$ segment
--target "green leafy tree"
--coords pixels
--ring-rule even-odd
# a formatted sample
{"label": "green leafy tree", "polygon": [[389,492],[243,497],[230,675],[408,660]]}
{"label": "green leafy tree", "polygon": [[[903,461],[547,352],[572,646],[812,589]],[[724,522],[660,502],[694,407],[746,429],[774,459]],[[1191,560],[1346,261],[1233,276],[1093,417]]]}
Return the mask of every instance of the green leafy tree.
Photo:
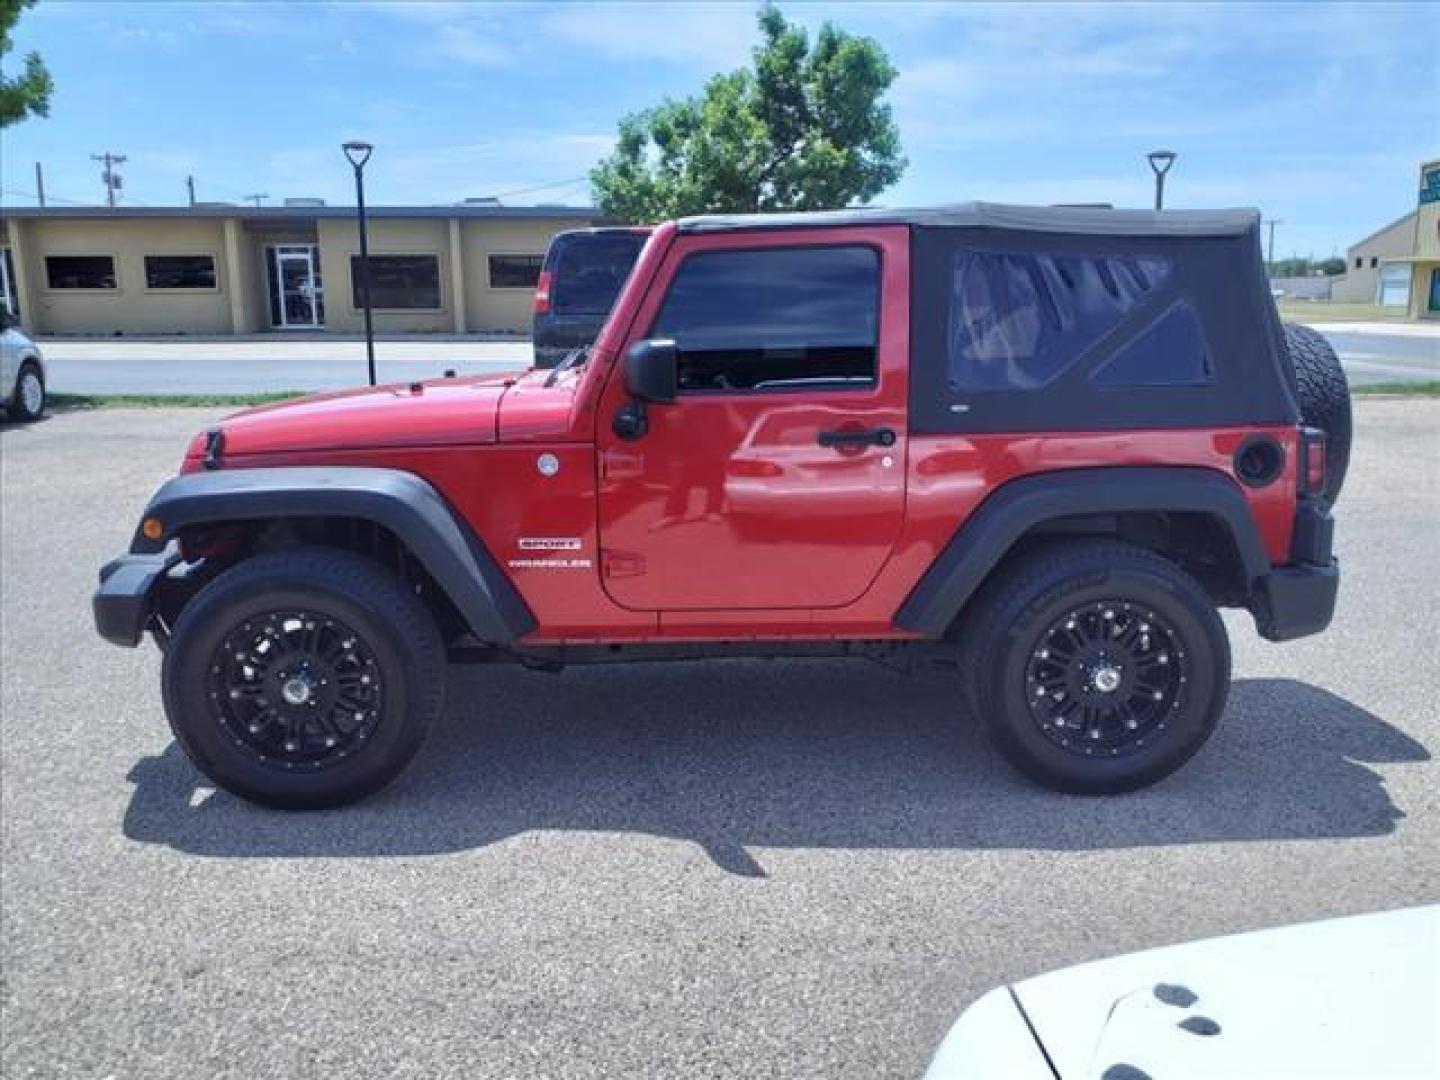
{"label": "green leafy tree", "polygon": [[14,48],[10,33],[24,9],[33,6],[36,0],[0,0],[0,128],[8,127],[30,116],[48,116],[50,96],[53,90],[53,81],[40,56],[32,51],[24,57],[22,73],[15,76],[8,74],[10,66],[5,60]]}
{"label": "green leafy tree", "polygon": [[787,22],[775,5],[766,4],[757,15],[763,41],[754,51],[753,67],[711,77],[700,97],[665,103],[621,120],[616,149],[590,172],[597,205],[604,213],[630,221],[655,221],[696,213],[826,209],[867,202],[897,180],[906,166],[891,109],[880,100],[897,75],[882,48],[872,39],[852,36],[825,22],[812,45],[804,28]]}
{"label": "green leafy tree", "polygon": [[1321,260],[1310,256],[1291,256],[1290,258],[1277,260],[1267,264],[1267,270],[1271,276],[1284,277],[1327,276],[1337,276],[1346,273],[1345,259],[1335,256]]}

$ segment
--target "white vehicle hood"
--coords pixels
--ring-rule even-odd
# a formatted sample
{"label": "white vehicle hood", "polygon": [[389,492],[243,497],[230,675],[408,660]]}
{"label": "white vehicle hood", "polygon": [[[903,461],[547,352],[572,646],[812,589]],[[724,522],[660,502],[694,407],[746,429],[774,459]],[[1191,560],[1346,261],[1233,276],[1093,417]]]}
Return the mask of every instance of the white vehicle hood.
{"label": "white vehicle hood", "polygon": [[[1440,1077],[1440,907],[1424,907],[1257,932],[1141,952],[1049,973],[988,994],[960,1019],[932,1063],[929,1080],[969,1080],[1009,1074],[985,1065],[1015,1057],[1013,1020],[997,1021],[1003,994],[1032,1030],[1049,1062],[1028,1075],[1057,1075],[1062,1080],[1172,1080],[1179,1078],[1428,1078]],[[989,1021],[966,1023],[973,1011]]]}

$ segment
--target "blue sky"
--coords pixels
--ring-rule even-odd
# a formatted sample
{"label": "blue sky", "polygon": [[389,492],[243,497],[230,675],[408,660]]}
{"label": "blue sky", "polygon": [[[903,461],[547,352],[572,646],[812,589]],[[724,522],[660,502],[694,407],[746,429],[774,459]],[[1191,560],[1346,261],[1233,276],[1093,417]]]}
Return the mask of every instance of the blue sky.
{"label": "blue sky", "polygon": [[[252,193],[350,200],[350,176],[337,144],[357,135],[378,145],[368,176],[372,202],[432,203],[500,193],[509,202],[587,202],[586,171],[609,149],[618,117],[667,97],[696,93],[710,73],[744,64],[755,39],[753,4],[640,5],[408,3],[98,3],[44,0],[17,27],[18,50],[40,49],[58,83],[50,119],[25,122],[0,134],[0,172],[7,206],[33,202],[33,162],[44,162],[49,195],[86,203],[104,198],[92,152],[107,149],[127,153],[125,200],[134,205],[179,205],[192,173],[201,199],[230,200]],[[983,199],[1020,202],[1099,201],[1145,206],[1152,188],[1143,152],[1161,145],[1181,152],[1168,187],[1172,206],[1254,205],[1278,220],[1277,253],[1330,254],[1415,206],[1417,163],[1440,152],[1440,19],[1427,5],[903,5],[789,4],[786,14],[814,27],[825,18],[882,42],[901,74],[891,93],[910,167],[899,184],[877,201],[892,205]]]}

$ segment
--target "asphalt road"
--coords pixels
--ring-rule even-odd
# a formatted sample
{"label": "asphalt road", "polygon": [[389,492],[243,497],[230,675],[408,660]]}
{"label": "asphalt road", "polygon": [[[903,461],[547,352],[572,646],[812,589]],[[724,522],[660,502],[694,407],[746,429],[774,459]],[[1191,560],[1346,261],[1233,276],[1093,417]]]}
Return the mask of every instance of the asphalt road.
{"label": "asphalt road", "polygon": [[[368,375],[364,341],[281,341],[261,340],[205,342],[176,341],[154,342],[58,340],[42,343],[52,391],[62,393],[172,395],[191,394],[245,394],[290,390],[321,391],[364,385]],[[448,368],[464,375],[529,368],[533,360],[529,341],[437,341],[412,339],[376,343],[377,377],[382,382],[440,377]]]}
{"label": "asphalt road", "polygon": [[1351,383],[1355,385],[1440,379],[1440,334],[1429,336],[1387,334],[1379,332],[1359,333],[1327,330],[1322,324],[1316,327],[1326,336],[1338,353]]}
{"label": "asphalt road", "polygon": [[740,662],[571,669],[560,675],[468,667],[451,672],[448,717],[404,779],[378,798],[345,811],[300,816],[264,812],[206,788],[172,743],[159,706],[156,651],[107,647],[92,634],[88,604],[97,565],[123,549],[143,501],[178,461],[186,436],[218,415],[205,410],[75,413],[0,432],[0,670],[4,670],[0,751],[0,1075],[20,1078],[487,1077],[915,1077],[958,1012],[991,986],[1059,966],[1185,939],[1440,900],[1440,664],[1434,644],[1440,609],[1433,554],[1440,515],[1439,401],[1373,400],[1358,405],[1359,446],[1338,524],[1345,577],[1338,620],[1327,635],[1277,647],[1232,618],[1237,682],[1220,732],[1182,772],[1147,792],[1102,800],[1052,795],[1016,779],[958,712],[953,676],[941,671],[906,677],[860,662]]}
{"label": "asphalt road", "polygon": [[[43,345],[50,371],[51,389],[58,392],[107,394],[249,393],[288,390],[328,390],[363,384],[367,373],[362,341],[295,341],[143,342],[95,340],[56,340]],[[380,381],[397,381],[440,376],[447,368],[465,374],[508,370],[530,366],[531,350],[528,341],[489,342],[412,339],[377,343],[377,365]],[[1353,384],[1440,379],[1440,337],[1401,333],[1324,331],[1336,347]]]}

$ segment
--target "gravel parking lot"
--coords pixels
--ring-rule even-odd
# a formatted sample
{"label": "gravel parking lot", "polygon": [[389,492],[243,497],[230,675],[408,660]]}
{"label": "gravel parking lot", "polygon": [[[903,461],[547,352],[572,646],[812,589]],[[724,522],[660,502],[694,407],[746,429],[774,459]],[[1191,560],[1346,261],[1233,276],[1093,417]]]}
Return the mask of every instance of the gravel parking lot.
{"label": "gravel parking lot", "polygon": [[217,415],[201,410],[79,412],[0,431],[3,488],[0,771],[3,836],[3,1056],[5,1077],[915,1077],[957,1013],[990,986],[1058,966],[1179,940],[1440,899],[1440,727],[1435,546],[1440,523],[1439,401],[1377,400],[1359,404],[1359,448],[1340,514],[1339,545],[1346,573],[1337,623],[1326,636],[1282,646],[1261,643],[1245,618],[1231,618],[1237,682],[1221,732],[1193,763],[1158,788],[1098,801],[1043,793],[1014,777],[957,712],[951,673],[904,676],[858,662],[738,662],[571,669],[558,676],[479,667],[452,670],[448,719],[399,785],[355,809],[301,816],[264,812],[204,788],[169,736],[159,704],[156,650],[119,651],[94,637],[88,603],[97,566],[123,549],[145,497],[175,466],[187,435]]}

